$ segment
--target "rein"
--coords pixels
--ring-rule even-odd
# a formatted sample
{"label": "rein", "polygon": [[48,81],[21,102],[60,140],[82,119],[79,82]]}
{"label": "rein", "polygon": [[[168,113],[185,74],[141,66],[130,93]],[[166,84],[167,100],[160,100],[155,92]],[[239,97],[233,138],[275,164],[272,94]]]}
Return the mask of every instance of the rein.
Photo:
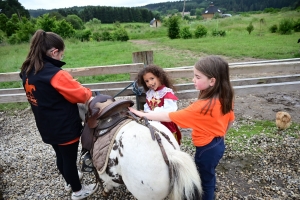
{"label": "rein", "polygon": [[169,161],[168,157],[164,148],[162,144],[160,135],[158,133],[162,134],[169,143],[175,148],[174,144],[172,143],[168,135],[161,131],[151,125],[146,117],[138,117],[131,112],[129,111],[126,112],[130,115],[128,117],[134,120],[138,123],[149,128],[151,135],[152,138],[155,142],[155,138],[159,146],[163,156],[164,160],[168,167],[171,186],[170,188],[174,187],[173,186],[173,176],[171,167]]}

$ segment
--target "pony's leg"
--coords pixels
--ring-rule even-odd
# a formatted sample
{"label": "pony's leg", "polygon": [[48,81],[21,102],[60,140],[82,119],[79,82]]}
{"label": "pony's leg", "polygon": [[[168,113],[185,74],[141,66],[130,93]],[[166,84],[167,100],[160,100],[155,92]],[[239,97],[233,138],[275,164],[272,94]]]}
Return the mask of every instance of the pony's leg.
{"label": "pony's leg", "polygon": [[104,189],[102,193],[102,195],[106,197],[110,195],[113,188],[111,185],[105,185]]}

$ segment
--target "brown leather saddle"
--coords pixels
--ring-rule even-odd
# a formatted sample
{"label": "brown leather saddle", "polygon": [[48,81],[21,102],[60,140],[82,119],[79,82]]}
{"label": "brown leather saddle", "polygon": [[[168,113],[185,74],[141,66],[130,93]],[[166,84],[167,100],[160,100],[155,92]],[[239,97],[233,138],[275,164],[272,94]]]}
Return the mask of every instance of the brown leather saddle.
{"label": "brown leather saddle", "polygon": [[116,100],[112,97],[108,95],[104,95],[100,94],[93,98],[88,107],[88,111],[86,115],[86,120],[82,134],[81,139],[82,147],[90,151],[93,145],[94,137],[98,137],[103,135],[110,131],[114,127],[119,123],[127,118],[128,107],[134,106],[134,102],[130,100]]}

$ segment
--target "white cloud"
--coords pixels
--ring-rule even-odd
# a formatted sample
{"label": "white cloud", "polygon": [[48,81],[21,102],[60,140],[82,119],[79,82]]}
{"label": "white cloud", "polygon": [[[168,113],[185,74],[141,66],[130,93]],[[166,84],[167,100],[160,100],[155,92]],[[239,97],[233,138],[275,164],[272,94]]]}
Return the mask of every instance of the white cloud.
{"label": "white cloud", "polygon": [[19,0],[20,4],[26,8],[24,9],[44,9],[67,8],[75,6],[89,6],[87,5],[96,6],[104,6],[125,7],[130,7],[143,6],[148,4],[164,2],[168,2],[169,1],[159,0],[133,0],[135,1],[129,0],[111,0],[107,1],[95,0],[83,0],[79,1],[69,0]]}

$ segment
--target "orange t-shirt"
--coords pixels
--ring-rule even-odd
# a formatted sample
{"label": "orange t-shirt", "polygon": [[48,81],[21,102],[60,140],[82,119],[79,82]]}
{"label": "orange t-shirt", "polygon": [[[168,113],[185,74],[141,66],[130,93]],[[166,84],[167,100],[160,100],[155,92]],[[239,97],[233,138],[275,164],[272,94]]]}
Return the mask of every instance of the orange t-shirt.
{"label": "orange t-shirt", "polygon": [[192,128],[192,140],[195,146],[203,146],[210,143],[215,137],[220,137],[225,136],[228,125],[228,123],[234,121],[235,118],[233,110],[224,115],[222,114],[220,101],[217,99],[214,105],[212,104],[210,109],[206,115],[200,113],[202,108],[209,100],[198,100],[186,108],[175,112],[169,112],[169,116],[172,121],[182,128]]}

